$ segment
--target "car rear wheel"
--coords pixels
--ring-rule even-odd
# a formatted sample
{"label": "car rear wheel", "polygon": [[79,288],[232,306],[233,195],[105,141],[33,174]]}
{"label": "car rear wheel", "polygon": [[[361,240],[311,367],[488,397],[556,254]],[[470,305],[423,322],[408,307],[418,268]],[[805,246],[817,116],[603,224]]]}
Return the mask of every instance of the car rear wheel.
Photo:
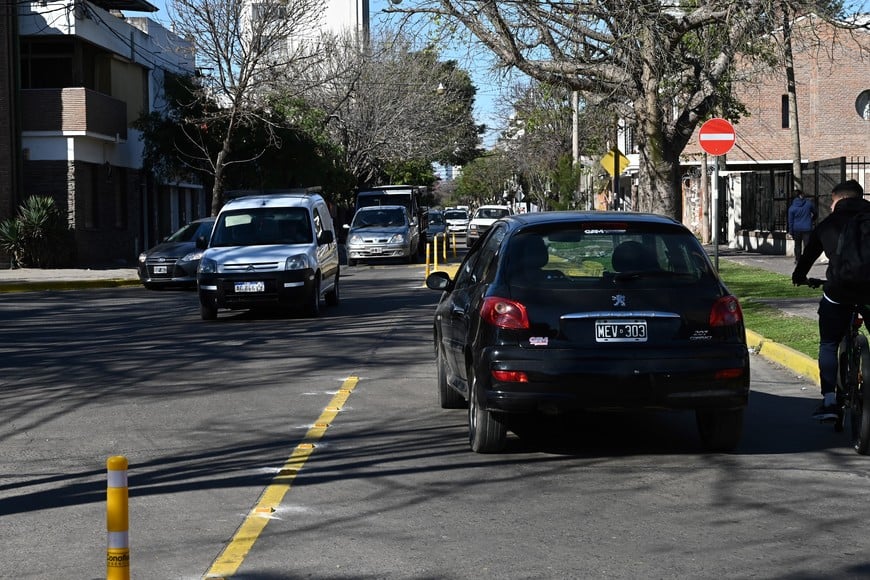
{"label": "car rear wheel", "polygon": [[441,347],[438,345],[436,358],[439,401],[441,408],[446,409],[458,409],[466,407],[466,401],[459,393],[449,386],[447,379],[447,372]]}
{"label": "car rear wheel", "polygon": [[336,271],[333,288],[325,295],[326,304],[330,306],[335,306],[339,305],[340,301],[340,288],[339,284],[340,276],[340,272]]}
{"label": "car rear wheel", "polygon": [[470,368],[468,375],[472,383],[469,388],[468,416],[469,430],[469,442],[472,450],[478,453],[497,453],[504,448],[507,436],[507,429],[503,418],[499,414],[484,409],[481,404],[480,388],[476,375]]}
{"label": "car rear wheel", "polygon": [[697,409],[696,414],[696,422],[703,447],[708,451],[717,452],[732,452],[736,447],[741,439],[744,415],[744,409]]}

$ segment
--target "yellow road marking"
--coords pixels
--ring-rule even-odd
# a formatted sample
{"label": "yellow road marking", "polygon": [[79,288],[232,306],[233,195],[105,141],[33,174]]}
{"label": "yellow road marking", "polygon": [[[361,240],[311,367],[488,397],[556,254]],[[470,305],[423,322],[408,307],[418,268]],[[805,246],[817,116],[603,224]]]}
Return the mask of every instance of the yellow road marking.
{"label": "yellow road marking", "polygon": [[297,445],[270,485],[266,488],[233,537],[206,573],[205,578],[227,578],[235,574],[249,552],[269,521],[268,515],[276,511],[290,487],[298,472],[314,451],[316,442],[324,436],[328,427],[340,411],[358,382],[358,377],[351,376],[346,379],[339,390],[333,397],[313,426],[307,432],[303,441]]}

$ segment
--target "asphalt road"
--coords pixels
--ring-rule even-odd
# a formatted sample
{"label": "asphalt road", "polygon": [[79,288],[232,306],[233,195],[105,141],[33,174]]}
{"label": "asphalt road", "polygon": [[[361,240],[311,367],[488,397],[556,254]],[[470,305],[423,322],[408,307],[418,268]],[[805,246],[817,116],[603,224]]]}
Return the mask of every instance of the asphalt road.
{"label": "asphalt road", "polygon": [[[866,577],[870,572],[870,488],[867,484],[868,459],[851,452],[844,435],[806,419],[817,398],[815,385],[756,356],[752,360],[753,390],[742,444],[735,454],[702,454],[691,414],[596,417],[584,423],[539,423],[536,437],[511,437],[506,454],[486,456],[468,452],[464,412],[437,408],[430,326],[437,294],[422,288],[421,266],[388,265],[345,269],[342,304],[316,319],[223,313],[215,323],[200,322],[195,294],[127,288],[4,295],[0,304],[0,326],[7,338],[0,347],[0,578],[105,578],[105,459],[119,453],[130,460],[130,569],[133,578],[198,578],[222,575],[254,579],[303,578],[775,578]],[[275,511],[266,506],[277,495]]]}

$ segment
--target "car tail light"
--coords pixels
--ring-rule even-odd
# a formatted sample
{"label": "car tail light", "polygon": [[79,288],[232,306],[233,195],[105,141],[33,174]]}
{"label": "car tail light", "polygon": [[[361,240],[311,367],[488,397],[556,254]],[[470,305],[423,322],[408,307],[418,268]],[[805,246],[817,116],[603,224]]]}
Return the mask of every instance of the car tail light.
{"label": "car tail light", "polygon": [[732,296],[726,296],[717,300],[714,304],[710,312],[709,323],[711,327],[733,326],[743,321],[742,311],[736,297]]}
{"label": "car tail light", "polygon": [[526,309],[521,303],[515,301],[497,297],[487,297],[482,304],[480,314],[484,321],[500,328],[509,329],[528,329],[530,325]]}
{"label": "car tail light", "polygon": [[720,380],[740,378],[744,373],[744,368],[732,368],[730,369],[724,369],[717,371],[714,376],[715,380]]}
{"label": "car tail light", "polygon": [[522,371],[511,371],[493,370],[491,374],[494,379],[500,382],[528,383],[529,381],[527,374]]}

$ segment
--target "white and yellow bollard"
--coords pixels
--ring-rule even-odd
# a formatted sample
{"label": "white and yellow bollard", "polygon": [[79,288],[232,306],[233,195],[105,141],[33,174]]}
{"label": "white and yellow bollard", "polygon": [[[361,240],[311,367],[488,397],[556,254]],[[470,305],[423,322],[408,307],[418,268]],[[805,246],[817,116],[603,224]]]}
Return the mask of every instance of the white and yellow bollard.
{"label": "white and yellow bollard", "polygon": [[430,271],[430,258],[431,244],[427,242],[426,246],[425,261],[426,266],[425,267],[425,274],[424,278],[428,278]]}
{"label": "white and yellow bollard", "polygon": [[106,576],[107,580],[129,580],[130,576],[129,565],[129,538],[128,491],[127,474],[128,462],[125,456],[112,456],[107,461],[107,502],[106,506],[107,540],[107,569]]}

